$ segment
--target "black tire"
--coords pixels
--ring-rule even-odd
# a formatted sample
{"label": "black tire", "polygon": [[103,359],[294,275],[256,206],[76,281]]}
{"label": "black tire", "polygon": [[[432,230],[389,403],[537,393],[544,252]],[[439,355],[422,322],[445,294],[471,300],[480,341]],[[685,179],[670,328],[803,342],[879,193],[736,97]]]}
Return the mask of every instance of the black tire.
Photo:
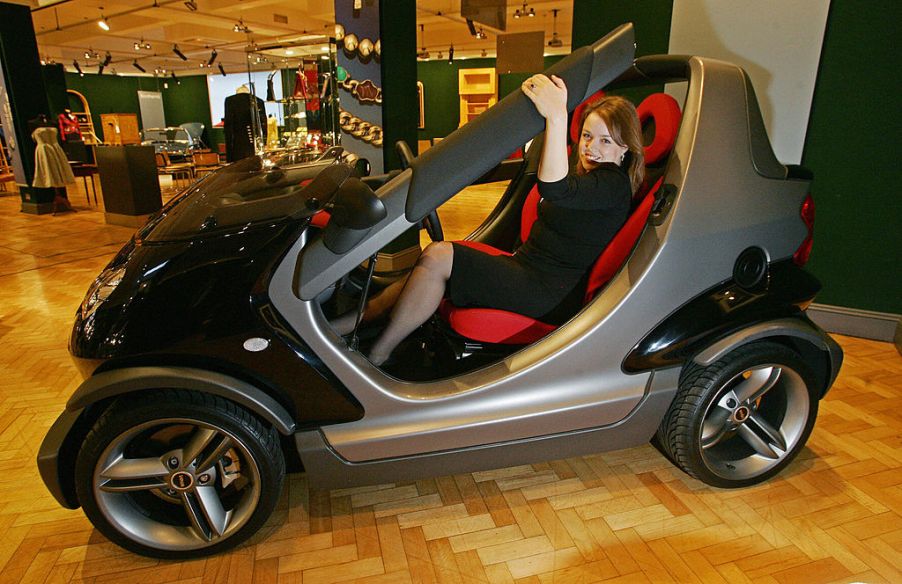
{"label": "black tire", "polygon": [[779,473],[804,447],[816,419],[819,393],[811,370],[798,354],[784,346],[773,342],[755,342],[736,349],[707,367],[689,363],[682,373],[678,391],[656,434],[658,445],[666,456],[688,474],[710,485],[723,488],[738,488],[760,483]]}
{"label": "black tire", "polygon": [[82,507],[93,525],[113,542],[135,553],[158,558],[180,559],[204,557],[234,547],[255,533],[270,516],[279,497],[286,466],[276,430],[242,408],[220,397],[194,392],[166,389],[118,398],[98,419],[84,441],[77,457],[75,472],[76,491]]}

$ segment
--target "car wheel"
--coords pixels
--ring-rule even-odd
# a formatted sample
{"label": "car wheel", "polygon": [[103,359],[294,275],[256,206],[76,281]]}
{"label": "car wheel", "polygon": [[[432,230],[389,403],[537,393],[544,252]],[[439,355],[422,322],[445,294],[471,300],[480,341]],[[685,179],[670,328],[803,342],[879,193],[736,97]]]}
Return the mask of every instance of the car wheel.
{"label": "car wheel", "polygon": [[85,439],[76,461],[75,479],[78,498],[88,518],[108,539],[136,553],[161,558],[192,558],[216,553],[237,545],[257,531],[269,517],[279,496],[286,466],[276,431],[236,404],[216,396],[179,390],[161,390],[120,398],[101,415]]}
{"label": "car wheel", "polygon": [[688,474],[710,485],[725,488],[743,487],[761,482],[780,472],[803,448],[816,419],[818,404],[814,377],[806,363],[793,351],[777,343],[757,342],[738,348],[709,366],[689,365],[681,376],[678,392],[657,433],[657,441],[669,458]]}

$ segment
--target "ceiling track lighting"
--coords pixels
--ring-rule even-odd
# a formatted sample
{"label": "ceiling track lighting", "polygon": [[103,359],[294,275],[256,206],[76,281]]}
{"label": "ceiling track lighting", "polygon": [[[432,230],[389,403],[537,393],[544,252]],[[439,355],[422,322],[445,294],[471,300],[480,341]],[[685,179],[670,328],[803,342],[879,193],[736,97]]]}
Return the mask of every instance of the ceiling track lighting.
{"label": "ceiling track lighting", "polygon": [[226,76],[226,73],[221,62],[218,65],[218,68],[222,76]]}
{"label": "ceiling track lighting", "polygon": [[535,17],[535,10],[531,7],[527,9],[527,2],[523,1],[522,10],[520,8],[516,9],[514,14],[514,18],[529,17]]}
{"label": "ceiling track lighting", "polygon": [[448,64],[452,64],[454,60],[454,50],[453,43],[449,48],[449,53]]}
{"label": "ceiling track lighting", "polygon": [[563,46],[563,42],[558,36],[556,29],[556,25],[557,15],[560,9],[552,9],[553,19],[553,33],[552,37],[548,42],[548,46],[554,48],[559,48]]}
{"label": "ceiling track lighting", "polygon": [[135,51],[146,50],[152,50],[152,45],[148,42],[144,41],[143,36],[141,39],[133,44]]}
{"label": "ceiling track lighting", "polygon": [[146,69],[140,65],[137,61],[138,60],[134,60],[133,63],[133,67],[143,73],[146,73]]}
{"label": "ceiling track lighting", "polygon": [[112,61],[112,57],[111,52],[107,51],[106,52],[102,65],[104,67],[108,66],[111,62]]}
{"label": "ceiling track lighting", "polygon": [[424,24],[419,24],[420,32],[420,37],[421,49],[417,54],[417,58],[423,60],[429,60],[430,54],[426,48],[424,38]]}
{"label": "ceiling track lighting", "polygon": [[89,48],[89,49],[85,51],[83,55],[86,60],[99,59],[99,53],[98,53],[91,48]]}
{"label": "ceiling track lighting", "polygon": [[195,0],[188,0],[184,2],[185,7],[190,11],[193,12],[197,11],[198,7],[198,6]]}
{"label": "ceiling track lighting", "polygon": [[84,73],[81,68],[77,60],[73,60],[73,66],[79,74],[80,76],[84,77]]}
{"label": "ceiling track lighting", "polygon": [[105,31],[109,31],[110,29],[108,22],[103,13],[103,7],[99,7],[100,13],[100,18],[97,23],[100,28]]}
{"label": "ceiling track lighting", "polygon": [[211,55],[207,63],[207,67],[212,66],[212,65],[215,61],[217,58],[218,54],[215,48],[211,51]]}
{"label": "ceiling track lighting", "polygon": [[233,26],[233,32],[242,32],[248,34],[252,32],[247,25],[243,23],[243,19],[240,18],[238,22]]}
{"label": "ceiling track lighting", "polygon": [[172,52],[178,56],[181,60],[186,61],[188,60],[188,58],[179,48],[177,44],[176,43],[173,47]]}
{"label": "ceiling track lighting", "polygon": [[170,73],[172,79],[175,80],[177,85],[180,85],[180,80],[176,75],[174,71]]}

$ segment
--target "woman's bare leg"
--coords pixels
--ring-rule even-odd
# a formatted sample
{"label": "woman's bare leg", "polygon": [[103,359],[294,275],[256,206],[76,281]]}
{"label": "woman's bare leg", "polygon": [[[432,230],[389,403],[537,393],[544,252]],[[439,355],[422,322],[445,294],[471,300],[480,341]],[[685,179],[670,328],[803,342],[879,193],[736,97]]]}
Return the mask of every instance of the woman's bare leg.
{"label": "woman's bare leg", "polygon": [[369,359],[375,365],[381,365],[401,341],[422,324],[436,311],[444,295],[447,281],[450,277],[453,260],[453,245],[448,242],[437,242],[429,245],[420,257],[398,298],[391,313],[389,323],[371,349]]}
{"label": "woman's bare leg", "polygon": [[[404,287],[409,275],[394,282],[368,301],[364,309],[361,322],[370,322],[380,318],[393,308]],[[356,323],[357,313],[356,308],[330,321],[330,325],[338,334],[343,336],[352,333]]]}

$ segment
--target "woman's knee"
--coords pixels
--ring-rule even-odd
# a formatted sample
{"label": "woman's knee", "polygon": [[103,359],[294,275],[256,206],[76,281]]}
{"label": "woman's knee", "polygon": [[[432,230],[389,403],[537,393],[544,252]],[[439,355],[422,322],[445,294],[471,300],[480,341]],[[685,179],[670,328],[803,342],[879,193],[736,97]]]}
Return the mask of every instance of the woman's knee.
{"label": "woman's knee", "polygon": [[453,245],[449,242],[442,241],[440,242],[434,242],[428,245],[419,258],[418,265],[447,279],[450,275],[453,262]]}

